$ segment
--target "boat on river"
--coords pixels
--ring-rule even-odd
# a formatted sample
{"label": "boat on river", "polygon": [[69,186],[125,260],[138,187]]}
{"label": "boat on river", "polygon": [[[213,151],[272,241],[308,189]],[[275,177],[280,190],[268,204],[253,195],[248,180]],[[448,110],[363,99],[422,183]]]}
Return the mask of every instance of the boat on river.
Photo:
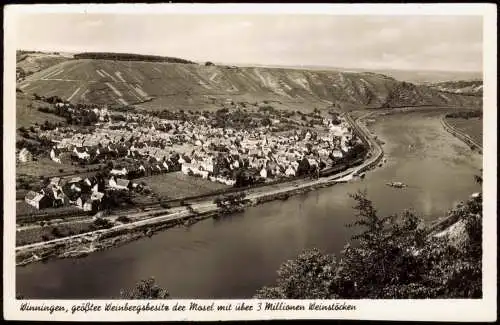
{"label": "boat on river", "polygon": [[388,182],[390,183],[386,183],[386,185],[397,188],[403,188],[407,187],[407,185],[401,182]]}

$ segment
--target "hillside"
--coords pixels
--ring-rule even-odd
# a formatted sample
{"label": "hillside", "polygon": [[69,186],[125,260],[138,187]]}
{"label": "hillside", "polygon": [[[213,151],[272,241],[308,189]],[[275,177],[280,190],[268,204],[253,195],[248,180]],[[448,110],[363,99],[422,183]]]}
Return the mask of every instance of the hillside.
{"label": "hillside", "polygon": [[138,104],[145,109],[205,109],[218,108],[226,102],[249,102],[266,101],[292,109],[311,110],[333,105],[345,109],[364,107],[395,107],[411,105],[439,105],[468,106],[481,104],[481,98],[445,93],[426,86],[402,82],[385,75],[367,72],[359,73],[351,72],[299,70],[279,68],[234,67],[156,62],[84,59],[75,59],[62,62],[29,76],[17,86],[27,93],[34,93],[45,96],[58,96],[73,102],[89,102],[101,104],[120,105]]}
{"label": "hillside", "polygon": [[69,59],[69,58],[61,55],[57,53],[47,53],[27,51],[17,51],[16,56],[17,80],[18,80],[39,71],[41,71],[54,65],[56,65]]}
{"label": "hillside", "polygon": [[483,96],[483,82],[480,80],[461,80],[459,81],[450,81],[430,84],[429,86],[435,89],[440,91],[459,94],[475,96]]}
{"label": "hillside", "polygon": [[294,69],[332,71],[346,71],[362,73],[365,72],[372,72],[389,76],[401,81],[404,81],[418,84],[435,83],[449,81],[472,80],[478,80],[482,78],[482,72],[454,71],[417,70],[380,69],[376,69],[348,68],[325,66],[316,66],[312,65],[292,66],[265,65],[253,64],[255,65],[247,64],[239,64],[239,66],[250,66],[268,68],[281,68]]}

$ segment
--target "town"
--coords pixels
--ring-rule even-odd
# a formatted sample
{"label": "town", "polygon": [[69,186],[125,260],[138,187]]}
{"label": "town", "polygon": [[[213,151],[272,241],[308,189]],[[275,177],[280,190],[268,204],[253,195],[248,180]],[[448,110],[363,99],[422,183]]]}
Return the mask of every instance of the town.
{"label": "town", "polygon": [[[230,110],[225,107],[213,113],[197,111],[187,113],[183,111],[144,112],[131,107],[111,108],[104,105],[72,104],[59,98],[43,98],[51,105],[38,110],[65,118],[67,123],[46,123],[33,129],[35,137],[44,149],[37,148],[38,156],[47,156],[57,164],[74,164],[80,166],[103,166],[93,175],[85,177],[75,174],[65,177],[55,177],[46,180],[38,191],[29,191],[25,197],[25,202],[38,210],[73,205],[85,211],[93,212],[110,207],[102,199],[127,191],[142,192],[147,185],[134,181],[143,177],[169,173],[179,173],[232,187],[243,187],[261,183],[281,181],[297,177],[318,177],[320,171],[360,156],[366,151],[361,140],[357,137],[344,117],[332,111],[326,118],[318,110],[310,114],[309,119],[302,113],[278,111],[268,104],[255,105],[250,108],[236,104]],[[22,164],[38,158],[28,148],[18,146],[18,162]],[[26,137],[30,137],[28,130],[20,130]]]}

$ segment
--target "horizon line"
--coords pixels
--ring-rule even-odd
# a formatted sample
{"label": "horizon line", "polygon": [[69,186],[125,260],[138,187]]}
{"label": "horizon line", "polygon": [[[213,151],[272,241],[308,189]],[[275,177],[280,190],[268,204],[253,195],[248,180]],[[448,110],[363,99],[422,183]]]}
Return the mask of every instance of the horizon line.
{"label": "horizon line", "polygon": [[439,72],[462,73],[478,73],[483,74],[484,70],[451,70],[429,69],[418,69],[420,70],[401,68],[381,68],[373,67],[375,68],[352,67],[341,67],[321,64],[317,65],[313,64],[283,64],[261,63],[225,62],[220,62],[208,60],[197,60],[174,56],[170,56],[162,54],[139,53],[120,51],[66,51],[42,49],[16,49],[16,51],[28,51],[45,53],[47,54],[55,52],[72,54],[87,53],[113,53],[126,54],[150,56],[156,56],[176,58],[191,61],[197,63],[213,62],[214,64],[225,65],[231,65],[249,67],[257,66],[272,67],[288,67],[299,68],[303,67],[304,69],[311,68],[326,68],[340,70],[368,70],[378,71],[382,70],[387,71],[397,71],[420,72]]}

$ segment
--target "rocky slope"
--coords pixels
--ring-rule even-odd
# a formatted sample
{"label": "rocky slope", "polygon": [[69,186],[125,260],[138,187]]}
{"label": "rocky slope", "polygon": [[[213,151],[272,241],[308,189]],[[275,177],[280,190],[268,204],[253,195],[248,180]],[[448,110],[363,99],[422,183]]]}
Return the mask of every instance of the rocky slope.
{"label": "rocky slope", "polygon": [[27,76],[39,71],[43,70],[52,66],[70,59],[57,53],[42,53],[38,52],[16,51],[16,62],[17,80],[19,81],[23,79]]}
{"label": "rocky slope", "polygon": [[73,102],[89,102],[114,105],[125,105],[138,104],[145,109],[207,109],[220,107],[226,102],[247,102],[266,101],[294,109],[304,110],[334,106],[345,109],[365,107],[397,107],[411,105],[436,105],[469,106],[481,104],[481,98],[440,91],[434,87],[403,82],[381,74],[367,72],[363,73],[277,68],[211,66],[157,62],[99,60],[95,59],[72,59],[60,63],[26,77],[18,86],[26,93],[34,93],[45,96],[58,96]]}
{"label": "rocky slope", "polygon": [[480,80],[462,80],[460,81],[451,81],[429,84],[430,87],[439,91],[457,94],[467,95],[474,96],[483,96],[483,82]]}

